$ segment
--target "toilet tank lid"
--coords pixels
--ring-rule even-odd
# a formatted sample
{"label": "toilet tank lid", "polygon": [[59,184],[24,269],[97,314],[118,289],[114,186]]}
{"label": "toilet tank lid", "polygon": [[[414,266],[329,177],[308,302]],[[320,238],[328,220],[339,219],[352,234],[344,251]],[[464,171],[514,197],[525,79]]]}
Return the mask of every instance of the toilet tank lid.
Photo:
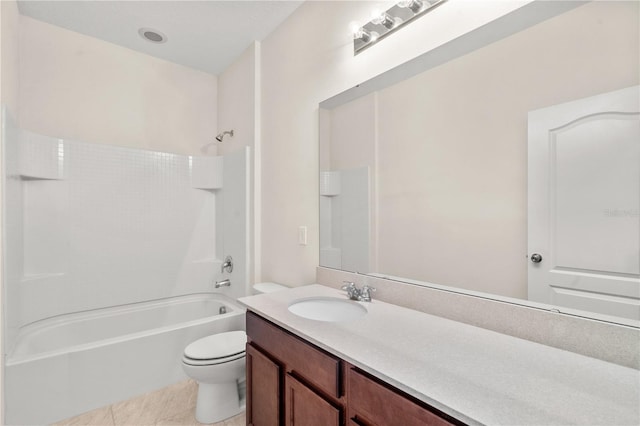
{"label": "toilet tank lid", "polygon": [[271,282],[263,282],[261,283],[257,283],[253,285],[253,289],[261,293],[269,293],[282,290],[288,289],[289,287],[279,284]]}
{"label": "toilet tank lid", "polygon": [[204,360],[224,358],[239,354],[245,351],[245,346],[247,339],[245,331],[232,331],[230,332],[225,332],[212,335],[197,340],[186,347],[184,353],[186,357],[198,360]]}

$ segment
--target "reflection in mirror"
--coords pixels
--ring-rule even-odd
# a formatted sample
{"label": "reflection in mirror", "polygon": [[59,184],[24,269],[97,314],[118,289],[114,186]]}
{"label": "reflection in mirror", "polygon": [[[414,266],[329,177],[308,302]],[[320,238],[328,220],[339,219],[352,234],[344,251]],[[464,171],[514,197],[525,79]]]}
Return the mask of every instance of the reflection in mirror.
{"label": "reflection in mirror", "polygon": [[546,303],[566,312],[637,325],[640,318],[640,209],[639,26],[639,3],[622,1],[586,3],[481,48],[428,69],[402,81],[337,105],[335,101],[321,103],[320,118],[320,219],[321,223],[320,266],[448,286],[505,297]]}

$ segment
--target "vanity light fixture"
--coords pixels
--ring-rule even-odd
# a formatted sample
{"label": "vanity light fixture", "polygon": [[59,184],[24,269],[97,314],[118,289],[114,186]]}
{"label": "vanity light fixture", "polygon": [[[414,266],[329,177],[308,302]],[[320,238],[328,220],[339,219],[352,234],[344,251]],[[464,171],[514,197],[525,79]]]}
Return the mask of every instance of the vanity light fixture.
{"label": "vanity light fixture", "polygon": [[373,44],[377,41],[385,37],[408,23],[432,10],[437,6],[445,2],[447,0],[402,0],[385,12],[374,11],[372,15],[372,19],[366,24],[352,28],[354,48],[354,55],[359,53]]}

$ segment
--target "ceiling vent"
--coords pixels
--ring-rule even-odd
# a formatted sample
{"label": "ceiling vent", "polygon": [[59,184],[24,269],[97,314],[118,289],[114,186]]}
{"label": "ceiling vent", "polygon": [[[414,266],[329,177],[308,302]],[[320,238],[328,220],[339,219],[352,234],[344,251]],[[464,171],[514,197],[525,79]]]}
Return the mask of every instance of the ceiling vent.
{"label": "ceiling vent", "polygon": [[161,32],[154,29],[148,28],[140,28],[138,31],[139,35],[144,39],[152,43],[160,44],[167,42],[167,37]]}

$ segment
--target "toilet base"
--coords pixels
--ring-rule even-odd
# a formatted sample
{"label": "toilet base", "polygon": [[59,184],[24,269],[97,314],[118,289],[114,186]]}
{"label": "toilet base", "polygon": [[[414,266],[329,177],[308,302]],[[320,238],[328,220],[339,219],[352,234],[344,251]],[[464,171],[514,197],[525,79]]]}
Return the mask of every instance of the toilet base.
{"label": "toilet base", "polygon": [[232,382],[211,384],[203,383],[199,383],[195,416],[197,421],[201,423],[216,423],[241,413],[245,408],[240,401],[237,381]]}

